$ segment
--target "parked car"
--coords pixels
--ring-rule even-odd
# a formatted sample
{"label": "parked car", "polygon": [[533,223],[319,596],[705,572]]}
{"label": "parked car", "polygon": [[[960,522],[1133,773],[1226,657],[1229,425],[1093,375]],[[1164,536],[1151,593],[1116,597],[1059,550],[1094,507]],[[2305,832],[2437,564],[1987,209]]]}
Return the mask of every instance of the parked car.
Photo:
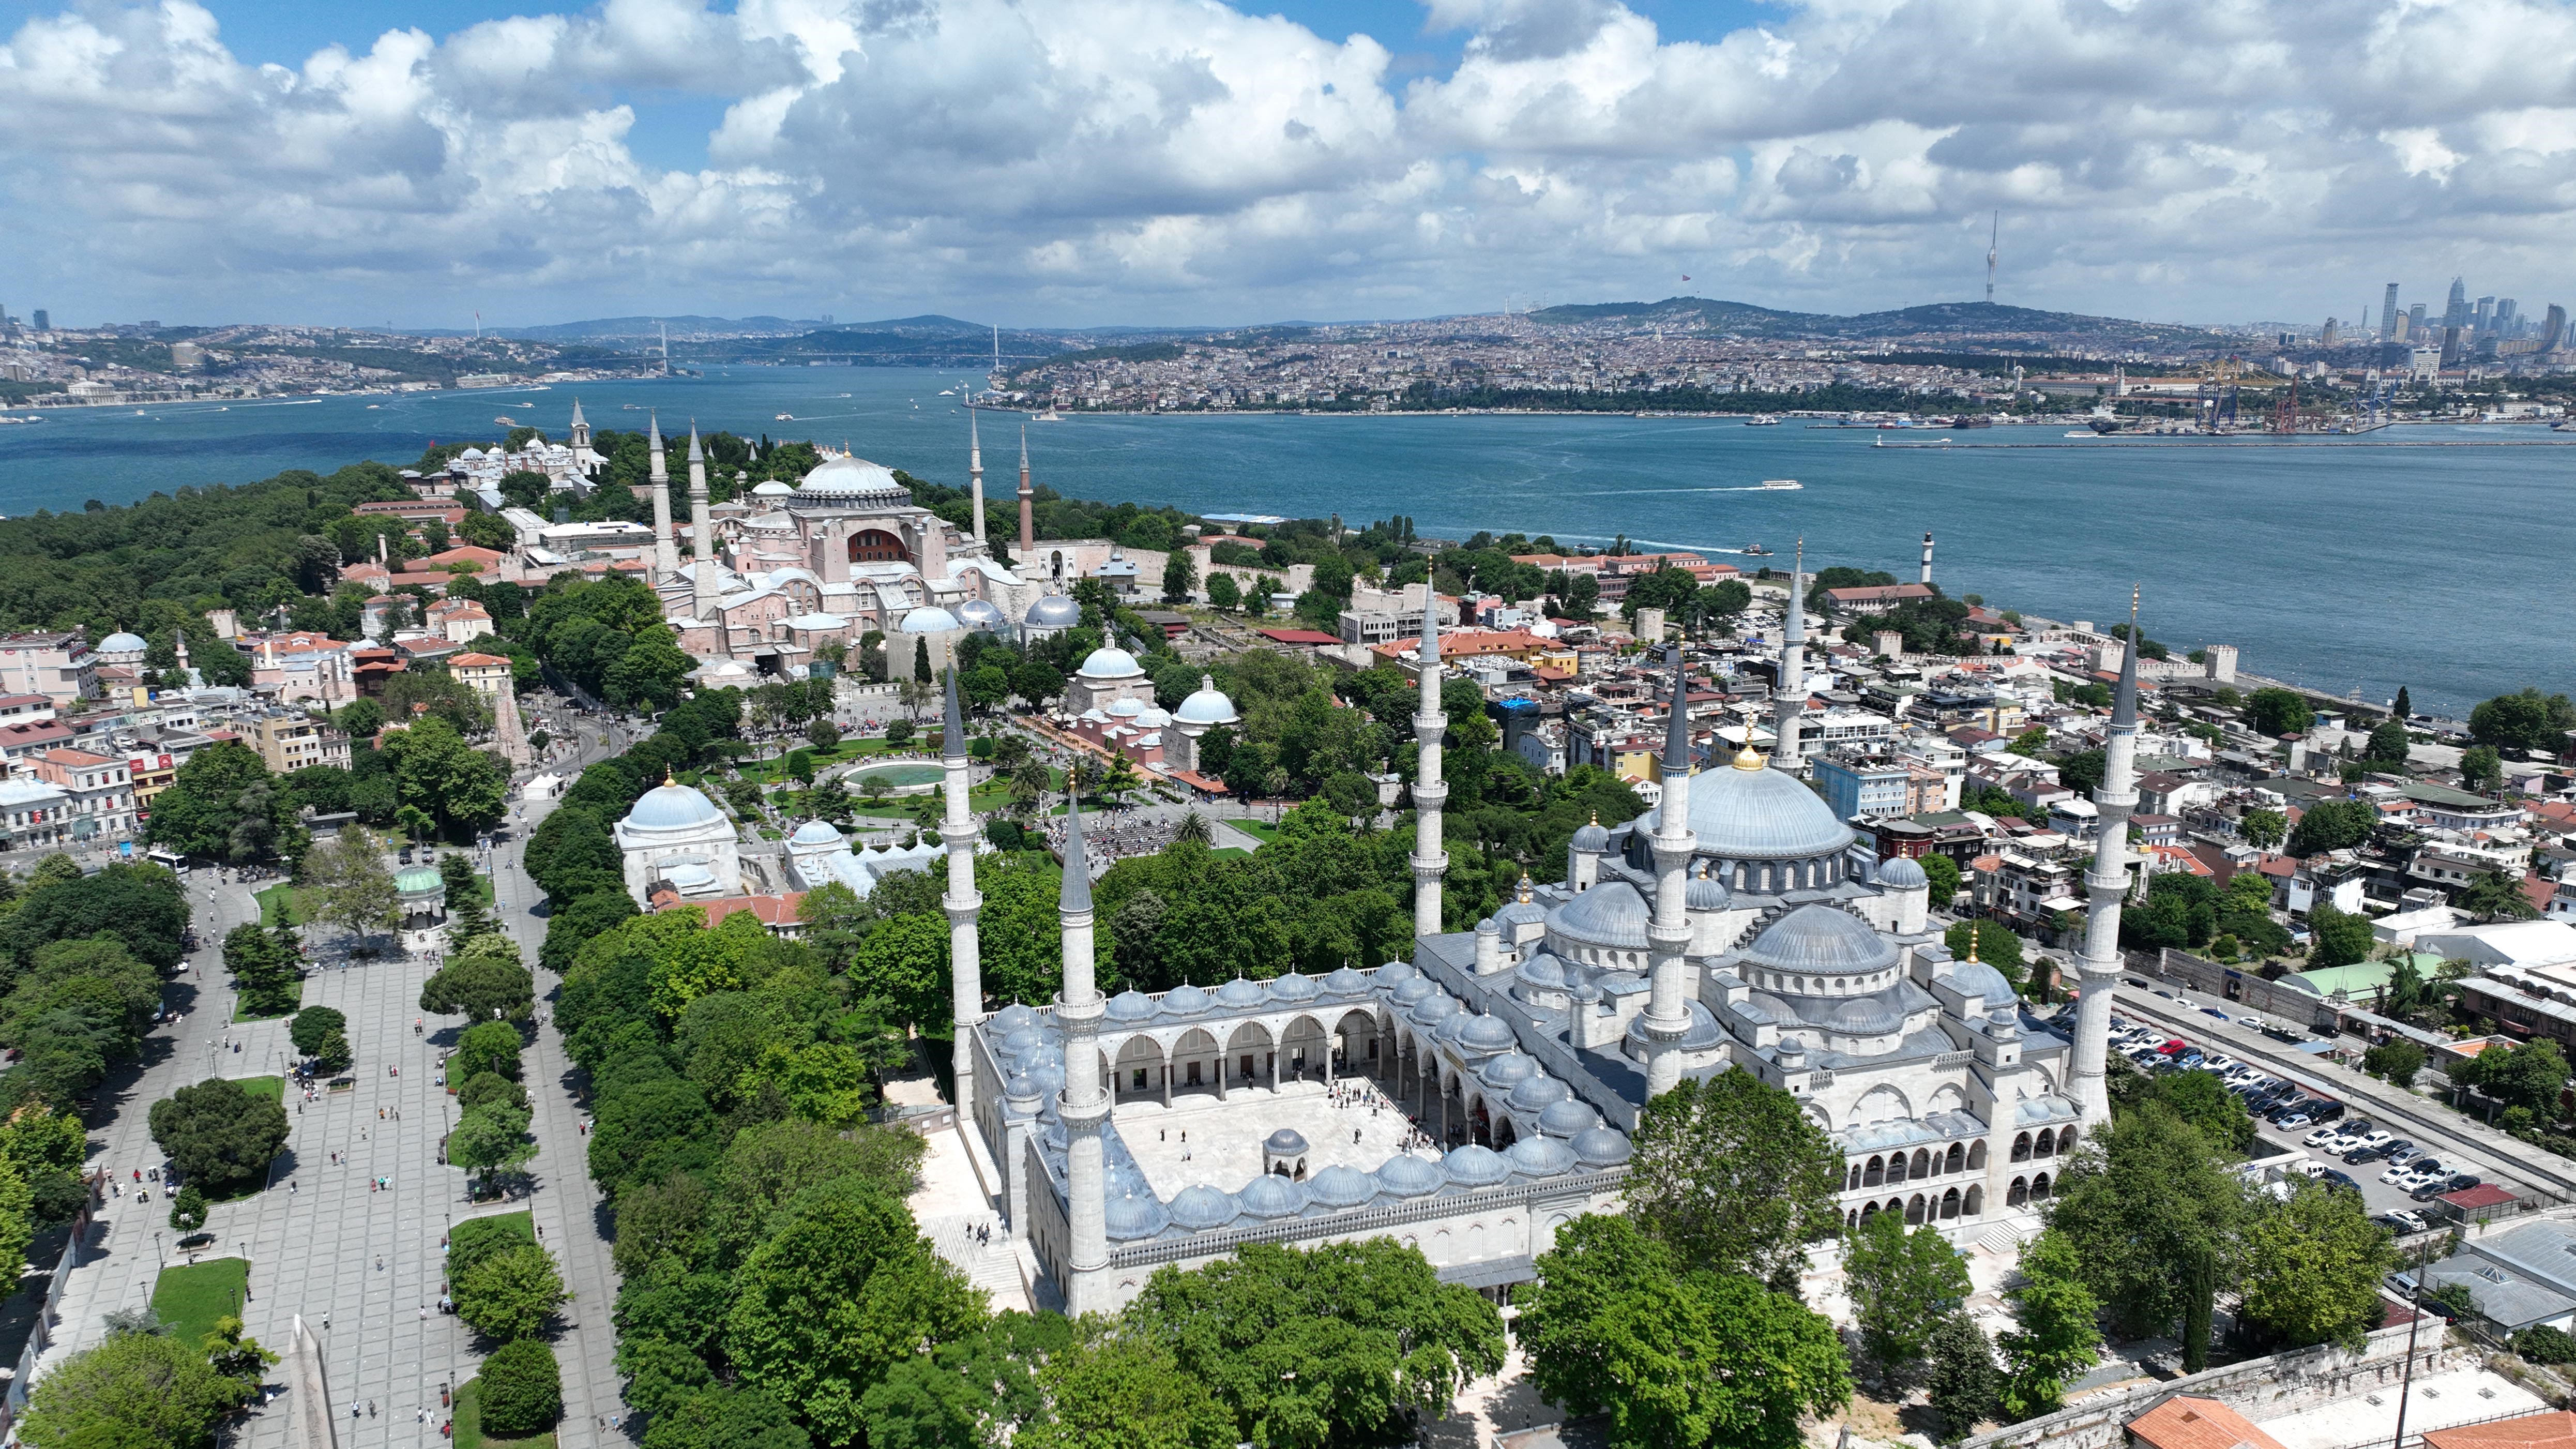
{"label": "parked car", "polygon": [[2216,1054],[2209,1057],[2205,1064],[2210,1070],[2226,1073],[2238,1069],[2241,1064],[2231,1057],[2221,1054]]}
{"label": "parked car", "polygon": [[2324,1100],[2310,1114],[2313,1120],[2320,1122],[2328,1122],[2340,1120],[2347,1114],[2345,1104],[2330,1100]]}
{"label": "parked car", "polygon": [[2337,1135],[2336,1130],[2329,1126],[2320,1126],[2309,1132],[2301,1139],[2301,1146],[2313,1148],[2324,1144]]}
{"label": "parked car", "polygon": [[2350,1176],[2338,1170],[2328,1169],[2321,1174],[2321,1180],[2358,1194],[2361,1190],[2359,1184]]}
{"label": "parked car", "polygon": [[2284,1129],[2295,1129],[2309,1125],[2310,1119],[2304,1112],[2292,1112],[2275,1120],[2275,1125]]}
{"label": "parked car", "polygon": [[2176,1054],[2186,1049],[2188,1045],[2183,1039],[2177,1037],[2168,1040],[2155,1048],[2159,1053],[2169,1056]]}
{"label": "parked car", "polygon": [[2410,1140],[2400,1138],[2381,1145],[2382,1156],[2391,1161],[2399,1161],[2421,1153]]}
{"label": "parked car", "polygon": [[2375,1161],[2384,1155],[2384,1148],[2364,1144],[2344,1154],[2342,1160],[2348,1164],[2359,1165]]}
{"label": "parked car", "polygon": [[2215,1017],[2222,1021],[2227,1019],[2226,1012],[2217,1008],[2204,1006],[2199,1009],[2204,1014]]}

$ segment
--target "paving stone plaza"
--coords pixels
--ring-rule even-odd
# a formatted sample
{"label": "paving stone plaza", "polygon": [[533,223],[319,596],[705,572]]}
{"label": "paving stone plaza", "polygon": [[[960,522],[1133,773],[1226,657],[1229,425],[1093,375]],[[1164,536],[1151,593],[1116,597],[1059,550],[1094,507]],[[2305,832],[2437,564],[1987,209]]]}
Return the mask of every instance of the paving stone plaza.
{"label": "paving stone plaza", "polygon": [[[473,1377],[485,1347],[458,1318],[439,1312],[444,1237],[455,1221],[482,1213],[527,1211],[572,1294],[553,1342],[563,1368],[565,1416],[557,1437],[565,1449],[630,1439],[613,1366],[614,1278],[603,1233],[608,1219],[586,1174],[581,1115],[568,1088],[569,1063],[541,999],[538,1038],[524,1056],[539,1155],[527,1170],[534,1190],[510,1202],[470,1203],[464,1172],[438,1163],[439,1146],[457,1111],[440,1080],[439,1059],[459,1022],[421,1015],[419,990],[441,960],[435,933],[411,937],[412,954],[351,962],[335,929],[310,927],[303,1004],[335,1007],[347,1015],[355,1086],[308,1103],[289,1084],[289,1139],[265,1191],[210,1207],[211,1242],[196,1257],[248,1256],[250,1301],[242,1310],[250,1334],[281,1353],[299,1313],[319,1339],[339,1444],[345,1449],[441,1443],[442,1391]],[[198,967],[177,977],[170,1000],[187,1015],[154,1034],[149,1067],[121,1091],[102,1092],[94,1161],[120,1183],[59,1299],[59,1321],[38,1373],[100,1340],[104,1314],[147,1306],[160,1265],[190,1261],[174,1251],[167,1194],[148,1179],[149,1201],[139,1200],[134,1175],[162,1161],[146,1123],[151,1103],[206,1077],[283,1076],[293,1058],[285,1019],[229,1024],[233,999],[220,964],[223,933],[258,913],[248,885],[219,883],[203,868],[191,875]],[[518,871],[516,839],[495,848],[499,912],[532,964],[545,922],[526,913],[536,894]],[[283,1396],[248,1418],[240,1442],[258,1449],[285,1449],[291,1408]],[[517,829],[521,839],[548,806],[538,801]],[[269,1382],[288,1382],[283,1364]]]}

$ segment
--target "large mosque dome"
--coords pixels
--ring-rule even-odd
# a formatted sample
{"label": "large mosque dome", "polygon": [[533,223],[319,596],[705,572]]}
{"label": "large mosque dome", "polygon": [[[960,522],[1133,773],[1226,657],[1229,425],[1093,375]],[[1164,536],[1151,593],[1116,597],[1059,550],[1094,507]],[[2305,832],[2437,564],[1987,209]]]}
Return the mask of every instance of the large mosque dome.
{"label": "large mosque dome", "polygon": [[[1690,777],[1688,819],[1699,855],[1731,860],[1797,860],[1835,855],[1849,846],[1856,836],[1821,798],[1787,771],[1769,768],[1748,753],[1730,767],[1705,771]],[[1641,818],[1634,831],[1640,837],[1651,835],[1660,821],[1660,807]]]}
{"label": "large mosque dome", "polygon": [[1063,595],[1045,595],[1029,607],[1024,622],[1032,627],[1053,628],[1068,628],[1081,623],[1081,607],[1074,599]]}
{"label": "large mosque dome", "polygon": [[843,454],[834,454],[804,476],[797,489],[800,499],[832,503],[849,502],[909,501],[910,494],[887,467]]}
{"label": "large mosque dome", "polygon": [[1102,681],[1128,679],[1140,676],[1144,673],[1135,658],[1125,650],[1112,646],[1104,646],[1093,651],[1084,661],[1077,672],[1085,680]]}

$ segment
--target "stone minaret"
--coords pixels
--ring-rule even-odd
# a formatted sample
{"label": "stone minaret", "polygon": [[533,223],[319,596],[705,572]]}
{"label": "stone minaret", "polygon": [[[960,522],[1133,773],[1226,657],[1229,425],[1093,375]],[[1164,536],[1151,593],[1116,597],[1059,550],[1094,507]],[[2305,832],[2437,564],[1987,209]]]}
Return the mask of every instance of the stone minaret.
{"label": "stone minaret", "polygon": [[1791,577],[1778,682],[1774,704],[1775,747],[1771,762],[1774,767],[1798,774],[1802,765],[1800,741],[1806,699],[1803,544],[1801,539]]}
{"label": "stone minaret", "polygon": [[973,512],[972,536],[979,542],[986,540],[984,485],[984,473],[980,450],[980,438],[977,426],[976,410],[970,400],[968,408],[970,419],[970,482]]}
{"label": "stone minaret", "polygon": [[1418,939],[1438,934],[1442,928],[1442,882],[1448,862],[1443,845],[1443,806],[1448,792],[1442,774],[1442,753],[1446,722],[1441,700],[1443,672],[1440,665],[1436,591],[1426,586],[1425,608],[1418,648],[1420,671],[1419,697],[1413,727],[1419,747],[1417,778],[1412,790],[1417,815],[1415,848],[1410,862],[1415,884],[1415,933]]}
{"label": "stone minaret", "polygon": [[2127,826],[2137,802],[2134,775],[2137,716],[2138,638],[2136,598],[2133,590],[2132,618],[2105,747],[2104,774],[2093,798],[2098,810],[2098,831],[2093,865],[2086,875],[2088,911],[2084,945],[2078,963],[2081,992],[2077,1012],[2072,1079],[2074,1094],[2088,1124],[2107,1124],[2110,1119],[2105,1077],[2109,1022],[2122,965],[2118,942],[2123,900],[2129,888]]}
{"label": "stone minaret", "polygon": [[587,422],[577,395],[574,399],[570,422],[569,446],[574,455],[576,468],[587,472],[586,456],[594,453],[591,427]]}
{"label": "stone minaret", "polygon": [[943,742],[945,816],[940,833],[947,850],[948,888],[942,902],[951,933],[955,1103],[960,1123],[974,1121],[974,1075],[970,1045],[973,1027],[983,1020],[978,915],[982,901],[975,884],[974,862],[978,832],[969,805],[970,765],[954,668],[947,674]]}
{"label": "stone minaret", "polygon": [[1024,426],[1021,431],[1019,477],[1017,496],[1019,511],[1019,558],[1024,561],[1034,556],[1034,533],[1033,490],[1031,482]]}
{"label": "stone minaret", "polygon": [[[689,449],[689,496],[693,537],[693,615],[704,622],[719,622],[717,612],[718,582],[704,454],[693,423]],[[719,638],[724,640],[725,652],[730,653],[729,631],[719,627]]]}
{"label": "stone minaret", "polygon": [[1686,907],[1686,872],[1697,845],[1688,823],[1691,764],[1690,729],[1687,708],[1687,673],[1680,645],[1671,648],[1674,670],[1670,715],[1662,763],[1658,826],[1650,842],[1657,875],[1653,914],[1648,930],[1650,953],[1650,995],[1642,1025],[1648,1048],[1647,1091],[1649,1098],[1677,1086],[1680,1073],[1679,1045],[1691,1025],[1686,1003],[1687,951],[1693,935]]}
{"label": "stone minaret", "polygon": [[1069,794],[1066,841],[1059,905],[1063,979],[1056,1017],[1064,1032],[1065,1084],[1057,1113],[1068,1134],[1067,1165],[1069,1183],[1066,1303],[1068,1314],[1077,1315],[1108,1306],[1100,1300],[1108,1254],[1105,1218],[1105,1174],[1102,1130],[1111,1112],[1103,1078],[1097,1034],[1106,1008],[1094,981],[1094,912],[1078,804]]}
{"label": "stone minaret", "polygon": [[655,547],[653,582],[658,584],[679,574],[676,540],[674,534],[666,456],[656,418],[648,424],[651,465],[649,480],[651,495]]}
{"label": "stone minaret", "polygon": [[1932,532],[1924,534],[1919,580],[1920,585],[1928,586],[1932,585],[1933,558],[1935,541]]}

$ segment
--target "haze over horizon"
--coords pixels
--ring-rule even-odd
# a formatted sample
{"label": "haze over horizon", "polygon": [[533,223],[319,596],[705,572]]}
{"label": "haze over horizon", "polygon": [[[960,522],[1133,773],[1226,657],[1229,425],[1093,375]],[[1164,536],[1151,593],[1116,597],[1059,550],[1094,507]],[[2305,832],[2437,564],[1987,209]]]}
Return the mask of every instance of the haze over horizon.
{"label": "haze over horizon", "polygon": [[1206,0],[740,0],[622,0],[549,10],[489,0],[418,0],[302,10],[231,0],[0,0],[0,172],[16,237],[0,303],[68,323],[141,318],[463,328],[658,314],[879,319],[931,312],[1031,328],[1413,318],[1550,302],[1722,298],[1789,310],[1854,313],[1981,296],[1990,216],[2003,212],[1999,303],[2156,321],[2373,320],[2385,282],[2437,306],[2453,275],[2532,310],[2557,299],[2576,179],[2576,12],[2526,0],[2359,6],[2337,27],[2293,3],[1845,0],[1691,5],[1664,0],[1297,0],[1261,14]]}

